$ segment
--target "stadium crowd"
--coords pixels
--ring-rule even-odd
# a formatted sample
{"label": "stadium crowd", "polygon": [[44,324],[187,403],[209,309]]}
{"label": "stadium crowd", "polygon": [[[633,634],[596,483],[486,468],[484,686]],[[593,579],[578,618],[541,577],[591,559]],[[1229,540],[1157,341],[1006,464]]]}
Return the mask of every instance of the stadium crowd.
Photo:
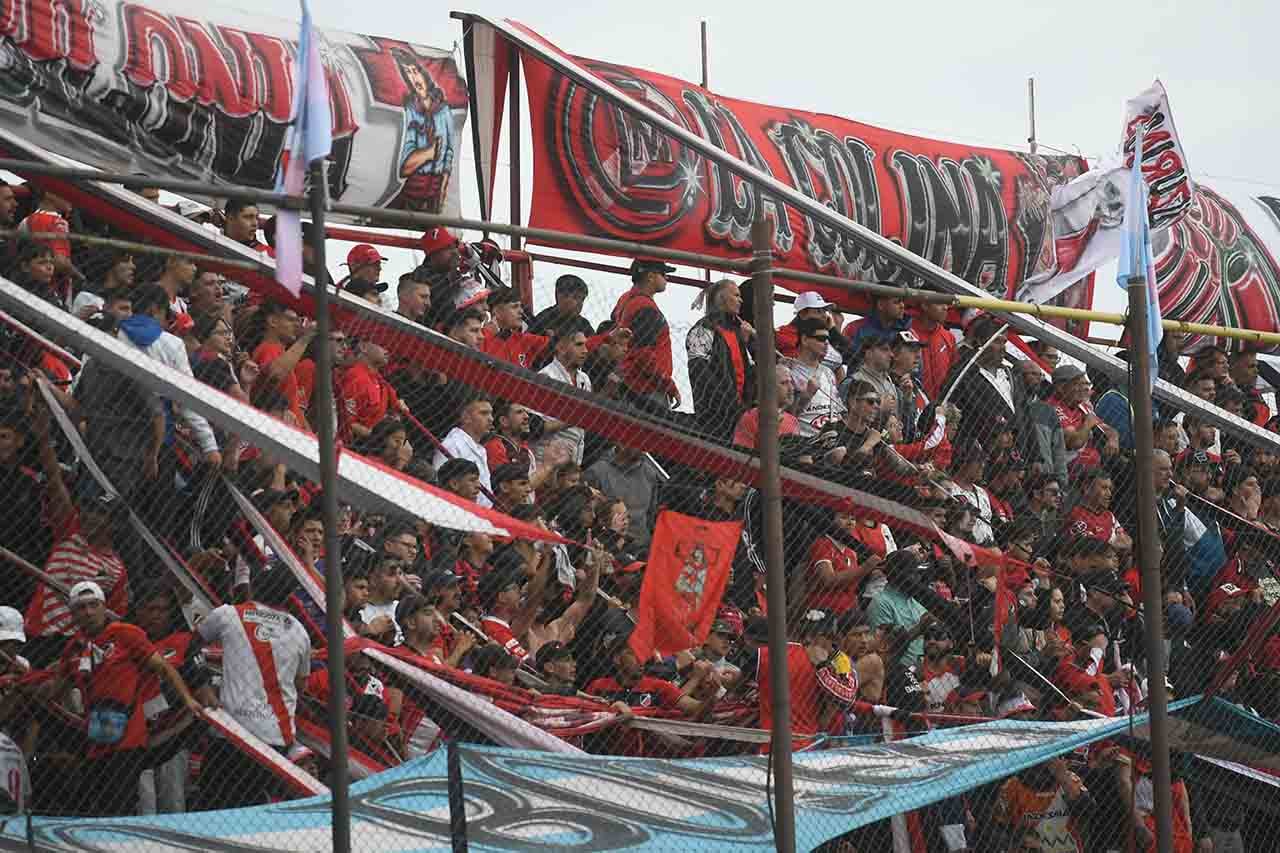
{"label": "stadium crowd", "polygon": [[[573,708],[597,721],[562,735],[592,752],[670,757],[756,751],[749,741],[669,738],[628,724],[642,715],[770,726],[762,507],[756,490],[602,438],[585,425],[483,393],[483,376],[447,375],[339,326],[321,341],[310,318],[178,255],[156,259],[50,236],[95,228],[64,197],[0,185],[0,228],[19,230],[3,247],[8,278],[140,351],[299,429],[313,430],[317,351],[332,351],[338,430],[344,446],[424,483],[561,534],[567,546],[460,533],[419,520],[343,507],[340,555],[326,554],[316,485],[253,446],[90,358],[81,369],[9,329],[0,366],[0,471],[9,505],[0,519],[0,546],[48,575],[45,583],[7,556],[0,583],[0,729],[22,750],[31,780],[10,798],[43,814],[115,815],[235,807],[289,796],[263,758],[203,724],[201,712],[218,706],[271,750],[324,779],[328,682],[322,611],[270,544],[281,539],[310,571],[340,559],[346,615],[351,747],[370,768],[388,767],[476,733],[385,660],[386,655],[462,686],[529,720],[535,707]],[[945,725],[997,718],[1064,720],[1142,710],[1146,691],[1130,411],[1125,388],[1086,372],[1040,341],[1012,342],[998,317],[879,297],[851,322],[818,293],[803,292],[776,337],[783,464],[924,513],[938,529],[988,556],[973,562],[916,524],[865,515],[854,501],[828,506],[783,502],[793,720],[798,747],[863,741]],[[737,282],[707,285],[700,318],[684,338],[692,400],[683,402],[673,371],[673,331],[656,300],[673,268],[643,257],[631,264],[631,286],[598,328],[581,315],[591,287],[575,274],[556,279],[553,304],[531,317],[516,290],[499,284],[501,251],[433,228],[420,238],[423,264],[388,284],[375,246],[353,247],[338,287],[394,311],[475,351],[663,420],[691,436],[755,450],[755,335]],[[1154,428],[1169,680],[1176,697],[1204,692],[1262,611],[1280,525],[1280,458],[1162,406]],[[1140,741],[1104,742],[919,812],[931,850],[1152,850],[1150,763]],[[671,657],[639,660],[628,644],[659,511],[744,523],[721,606],[703,643]],[[1205,346],[1186,363],[1177,335],[1165,334],[1160,377],[1271,431],[1279,424],[1259,389],[1256,353]],[[1230,802],[1206,808],[1175,784],[1176,850],[1233,849],[1241,817]],[[1216,690],[1269,719],[1280,719],[1280,641],[1274,636]],[[258,252],[270,253],[274,226],[251,205],[228,201],[208,226]],[[204,614],[129,520],[130,508],[225,603]],[[835,850],[890,850],[887,821],[832,843]],[[58,425],[62,411],[115,490],[99,487]],[[247,494],[278,540],[238,510],[224,481]],[[57,413],[36,385],[46,379]]]}

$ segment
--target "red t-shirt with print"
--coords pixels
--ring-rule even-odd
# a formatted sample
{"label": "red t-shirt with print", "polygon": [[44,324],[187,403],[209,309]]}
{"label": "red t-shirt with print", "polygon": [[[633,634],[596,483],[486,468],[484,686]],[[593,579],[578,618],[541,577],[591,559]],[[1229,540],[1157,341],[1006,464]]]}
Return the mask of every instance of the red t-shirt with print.
{"label": "red t-shirt with print", "polygon": [[145,663],[157,650],[141,629],[128,623],[112,622],[91,640],[80,632],[69,644],[60,664],[63,677],[74,678],[84,697],[85,708],[90,712],[97,703],[110,702],[129,708],[130,716],[123,738],[115,744],[89,744],[88,757],[92,759],[120,751],[145,748],[147,741],[146,720],[142,712]]}

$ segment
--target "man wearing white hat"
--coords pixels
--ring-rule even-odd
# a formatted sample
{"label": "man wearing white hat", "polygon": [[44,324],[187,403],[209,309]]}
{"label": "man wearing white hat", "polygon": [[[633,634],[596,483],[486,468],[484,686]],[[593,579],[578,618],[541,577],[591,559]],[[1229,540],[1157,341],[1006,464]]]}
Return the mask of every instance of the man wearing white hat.
{"label": "man wearing white hat", "polygon": [[98,816],[127,815],[136,813],[139,777],[147,759],[147,729],[141,693],[144,672],[151,672],[168,684],[190,711],[198,715],[204,709],[179,674],[164,660],[139,626],[109,619],[102,587],[91,581],[80,581],[71,587],[67,602],[78,632],[67,646],[53,680],[40,692],[47,701],[60,701],[73,684],[79,688],[84,703],[87,726],[87,761],[82,765],[81,788],[75,802],[84,814]]}
{"label": "man wearing white hat", "polygon": [[803,320],[820,320],[831,327],[831,321],[828,309],[836,307],[815,291],[800,293],[794,303],[795,316],[788,324],[776,329],[775,336],[775,346],[782,355],[789,358],[796,358],[801,343],[797,323]]}
{"label": "man wearing white hat", "polygon": [[31,668],[30,663],[18,653],[26,641],[23,617],[19,611],[12,607],[0,606],[0,676],[18,676],[26,674]]}

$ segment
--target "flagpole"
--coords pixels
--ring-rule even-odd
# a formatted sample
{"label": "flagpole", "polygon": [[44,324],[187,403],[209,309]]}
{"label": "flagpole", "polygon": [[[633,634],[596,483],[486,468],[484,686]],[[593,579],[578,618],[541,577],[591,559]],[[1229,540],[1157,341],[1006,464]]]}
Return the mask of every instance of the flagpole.
{"label": "flagpole", "polygon": [[773,228],[763,214],[763,196],[758,185],[755,190],[757,205],[751,233],[753,253],[753,291],[756,327],[757,400],[759,413],[758,446],[760,453],[765,555],[767,570],[767,600],[769,673],[772,696],[773,726],[770,760],[773,777],[774,842],[777,853],[795,853],[795,841],[791,701],[787,650],[786,577],[784,570],[778,399],[776,372],[775,334],[773,322],[772,243]]}
{"label": "flagpole", "polygon": [[1153,429],[1151,363],[1149,348],[1147,285],[1145,276],[1132,276],[1126,282],[1128,300],[1131,372],[1129,393],[1132,406],[1136,458],[1138,539],[1145,633],[1152,774],[1157,852],[1172,852],[1172,814],[1169,727],[1165,681],[1166,669],[1163,641],[1164,608],[1153,475]]}
{"label": "flagpole", "polygon": [[[328,202],[326,160],[320,159],[310,164],[309,196],[312,224],[311,240],[314,256],[312,271],[315,282],[314,299],[319,345],[316,358],[315,397],[321,482],[321,511],[324,531],[326,630],[330,690],[328,707],[332,755],[346,756],[348,749],[343,612],[343,588],[338,531],[337,468],[334,399],[332,381],[333,363],[330,339],[329,281],[325,255],[325,221]],[[350,814],[347,761],[333,761],[329,785],[331,790],[332,846],[333,853],[350,853]]]}

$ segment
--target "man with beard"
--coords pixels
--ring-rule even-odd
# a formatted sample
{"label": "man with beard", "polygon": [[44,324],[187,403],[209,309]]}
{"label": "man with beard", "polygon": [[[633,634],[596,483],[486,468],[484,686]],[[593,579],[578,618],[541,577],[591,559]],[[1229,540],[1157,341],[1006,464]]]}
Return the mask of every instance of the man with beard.
{"label": "man with beard", "polygon": [[934,623],[927,626],[924,631],[924,654],[920,659],[917,670],[925,691],[929,712],[943,713],[949,695],[960,686],[960,675],[963,671],[963,659],[952,656],[953,643],[950,633],[944,624]]}
{"label": "man with beard", "polygon": [[[491,472],[504,465],[513,463],[525,465],[530,488],[535,491],[547,480],[558,465],[570,459],[564,447],[552,443],[545,451],[542,464],[538,464],[529,443],[535,418],[526,407],[518,403],[498,399],[493,406],[493,431],[485,441],[484,446]],[[541,417],[537,422],[541,430]]]}
{"label": "man with beard", "polygon": [[[973,439],[988,441],[997,431],[997,423],[1001,418],[1006,424],[1015,422],[1017,414],[1013,394],[1013,380],[1003,363],[1007,337],[998,319],[989,315],[983,315],[974,320],[970,328],[972,339],[980,347],[974,357],[975,361],[955,384],[951,399],[965,413],[958,434],[952,443],[958,445]],[[966,369],[958,366],[955,372]]]}
{"label": "man with beard", "polygon": [[[456,298],[461,288],[460,255],[457,238],[442,226],[427,230],[420,239],[419,247],[427,257],[417,271],[421,279],[427,283],[430,289],[430,305],[424,316],[424,323],[432,328],[439,328],[455,312]],[[471,346],[478,349],[478,341]]]}

